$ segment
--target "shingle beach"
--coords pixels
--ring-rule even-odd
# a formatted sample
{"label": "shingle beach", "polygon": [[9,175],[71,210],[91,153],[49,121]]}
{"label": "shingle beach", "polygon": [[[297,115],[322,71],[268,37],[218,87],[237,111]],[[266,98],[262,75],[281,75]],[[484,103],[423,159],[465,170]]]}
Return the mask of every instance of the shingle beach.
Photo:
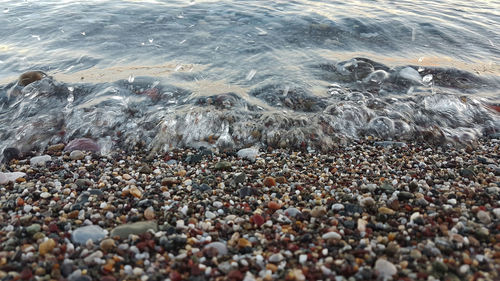
{"label": "shingle beach", "polygon": [[64,151],[65,144],[51,146],[40,156],[16,156],[0,170],[0,280],[104,280],[411,280],[500,280],[500,139],[487,138],[468,145],[430,145],[419,143],[379,142],[367,139],[341,145],[327,153],[308,150],[247,149],[239,152],[220,153],[207,149],[177,149],[153,156],[141,148],[131,152],[116,151],[106,156],[83,150]]}

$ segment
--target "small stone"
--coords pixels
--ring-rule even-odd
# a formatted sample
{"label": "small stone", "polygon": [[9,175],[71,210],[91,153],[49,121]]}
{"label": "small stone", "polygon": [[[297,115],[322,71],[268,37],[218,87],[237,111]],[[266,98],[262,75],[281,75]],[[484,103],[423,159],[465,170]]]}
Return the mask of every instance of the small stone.
{"label": "small stone", "polygon": [[232,166],[230,162],[226,161],[221,161],[217,163],[214,168],[216,170],[230,170]]}
{"label": "small stone", "polygon": [[333,204],[331,208],[332,208],[332,210],[336,211],[340,211],[344,209],[344,205],[339,203],[334,203],[336,204]]}
{"label": "small stone", "polygon": [[51,156],[49,155],[44,155],[40,156],[32,157],[30,160],[30,165],[33,166],[43,166],[47,163],[45,162],[51,161]]}
{"label": "small stone", "polygon": [[380,258],[376,261],[375,265],[375,269],[378,273],[378,274],[382,279],[387,280],[391,279],[393,275],[397,274],[397,269],[394,264],[384,259]]}
{"label": "small stone", "polygon": [[70,155],[70,159],[75,160],[81,160],[85,158],[85,154],[82,151],[78,150],[75,150],[71,151]]}
{"label": "small stone", "polygon": [[111,250],[115,248],[115,240],[109,238],[101,241],[100,245],[100,249],[105,252],[109,252]]}
{"label": "small stone", "polygon": [[361,206],[366,208],[369,207],[374,206],[376,202],[375,201],[372,197],[365,197],[360,200],[360,204]]}
{"label": "small stone", "polygon": [[30,71],[23,73],[19,78],[17,84],[24,87],[32,83],[40,80],[47,76],[46,75],[46,74],[40,71]]}
{"label": "small stone", "polygon": [[140,173],[147,174],[151,174],[153,172],[151,168],[150,169],[149,165],[145,164],[142,167],[141,165],[141,169],[140,167],[138,171]]}
{"label": "small stone", "polygon": [[152,220],[156,217],[155,216],[154,208],[150,206],[150,207],[147,208],[144,212],[144,217],[148,220]]}
{"label": "small stone", "polygon": [[31,235],[33,235],[38,232],[40,232],[41,228],[41,225],[39,224],[33,224],[27,227],[26,228],[27,233]]}
{"label": "small stone", "polygon": [[387,215],[391,215],[395,214],[395,211],[389,208],[385,207],[381,207],[378,209],[378,213],[381,214]]}
{"label": "small stone", "polygon": [[56,242],[52,239],[49,239],[43,242],[39,245],[39,251],[40,255],[44,255],[48,253],[51,253],[55,247],[56,246]]}
{"label": "small stone", "polygon": [[422,253],[418,250],[416,249],[412,249],[410,253],[410,257],[416,260],[418,260],[422,257]]}
{"label": "small stone", "polygon": [[295,217],[300,214],[301,214],[301,211],[296,208],[292,207],[287,208],[284,212],[284,213],[290,217]]}
{"label": "small stone", "polygon": [[245,182],[246,180],[246,174],[244,173],[237,173],[236,175],[235,173],[233,180],[235,184],[240,184],[241,182],[241,184]]}
{"label": "small stone", "polygon": [[403,201],[407,201],[414,198],[414,195],[412,193],[404,191],[398,193],[398,200]]}
{"label": "small stone", "polygon": [[461,176],[469,179],[472,180],[474,179],[476,175],[474,171],[472,169],[466,168],[467,169],[462,169],[460,172],[460,174]]}
{"label": "small stone", "polygon": [[252,243],[246,239],[244,238],[240,238],[238,241],[238,245],[240,248],[251,247],[252,245]]}
{"label": "small stone", "polygon": [[41,198],[46,199],[52,196],[51,195],[49,192],[42,192],[40,195]]}
{"label": "small stone", "polygon": [[238,157],[245,159],[247,159],[253,162],[255,162],[257,157],[259,153],[258,149],[254,148],[244,148],[246,149],[242,149],[237,152]]}
{"label": "small stone", "polygon": [[140,199],[141,197],[142,199],[142,193],[139,189],[138,187],[134,186],[132,186],[129,191],[131,195],[135,197]]}
{"label": "small stone", "polygon": [[278,253],[271,255],[268,260],[270,261],[268,262],[275,263],[280,263],[283,259],[284,261],[284,257],[281,253]]}
{"label": "small stone", "polygon": [[59,152],[63,150],[65,146],[63,143],[58,143],[60,144],[55,144],[48,147],[47,149],[48,151],[53,153],[55,152]]}
{"label": "small stone", "polygon": [[113,237],[117,236],[121,238],[121,239],[125,239],[129,237],[130,233],[131,234],[139,235],[146,232],[151,229],[156,232],[157,230],[158,232],[158,227],[156,221],[143,221],[139,222],[131,223],[121,225],[114,228],[111,232],[110,236]]}
{"label": "small stone", "polygon": [[273,201],[270,201],[268,204],[268,208],[272,210],[277,210],[281,208],[281,205]]}
{"label": "small stone", "polygon": [[252,220],[256,225],[260,227],[261,225],[265,223],[265,222],[264,218],[260,215],[259,214],[255,214],[252,217],[251,216]]}
{"label": "small stone", "polygon": [[213,242],[208,244],[203,248],[206,249],[212,248],[217,250],[218,257],[219,256],[223,256],[228,254],[228,250],[226,245],[224,243],[220,242]]}
{"label": "small stone", "polygon": [[302,254],[299,256],[299,262],[300,264],[304,264],[307,260],[308,257],[306,256],[308,255]]}
{"label": "small stone", "polygon": [[127,181],[132,179],[132,177],[128,174],[124,174],[123,173],[122,178]]}
{"label": "small stone", "polygon": [[325,207],[321,206],[316,206],[310,212],[312,217],[322,217],[322,216],[326,215],[327,212]]}
{"label": "small stone", "polygon": [[438,261],[435,261],[432,265],[433,270],[437,273],[446,273],[448,270],[448,266],[442,262]]}
{"label": "small stone", "polygon": [[266,177],[263,182],[263,184],[267,187],[271,187],[276,185],[276,182],[274,178],[272,177]]}
{"label": "small stone", "polygon": [[99,226],[95,225],[87,225],[89,226],[85,226],[75,229],[72,234],[72,241],[79,244],[85,244],[89,239],[96,243],[98,242],[106,236],[106,232]]}
{"label": "small stone", "polygon": [[339,240],[343,237],[338,233],[333,231],[329,232],[328,232],[322,235],[322,239],[326,240],[330,239],[334,239]]}
{"label": "small stone", "polygon": [[82,260],[87,264],[90,264],[95,263],[97,259],[99,259],[103,257],[103,255],[102,251],[99,250],[89,255]]}
{"label": "small stone", "polygon": [[500,208],[495,208],[494,210],[493,208],[493,214],[497,217],[495,218],[500,219]]}
{"label": "small stone", "polygon": [[488,212],[481,210],[477,213],[477,218],[482,222],[480,223],[487,224],[491,223],[491,218],[489,212]]}

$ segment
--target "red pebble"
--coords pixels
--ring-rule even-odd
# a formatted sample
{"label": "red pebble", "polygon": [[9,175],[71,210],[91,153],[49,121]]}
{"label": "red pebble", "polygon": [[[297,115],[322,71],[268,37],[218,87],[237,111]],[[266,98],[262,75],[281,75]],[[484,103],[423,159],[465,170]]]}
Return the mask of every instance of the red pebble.
{"label": "red pebble", "polygon": [[264,218],[260,215],[259,214],[255,214],[251,217],[253,222],[254,223],[258,226],[260,227],[261,225],[265,223],[265,222]]}
{"label": "red pebble", "polygon": [[169,276],[172,281],[180,281],[182,280],[182,276],[178,273],[180,272],[174,271],[170,273]]}
{"label": "red pebble", "polygon": [[32,272],[30,268],[26,268],[22,270],[20,274],[20,278],[23,280],[30,280],[33,276]]}
{"label": "red pebble", "polygon": [[116,278],[112,276],[108,276],[110,275],[106,276],[105,276],[100,279],[102,281],[116,281]]}
{"label": "red pebble", "polygon": [[239,270],[235,269],[230,272],[229,273],[227,277],[229,280],[233,280],[238,281],[243,280],[244,276],[243,275]]}
{"label": "red pebble", "polygon": [[268,177],[264,179],[263,184],[268,187],[271,187],[276,185],[276,183],[275,179],[271,177]]}
{"label": "red pebble", "polygon": [[277,203],[273,201],[270,201],[268,204],[268,208],[272,210],[277,210],[281,208],[280,204]]}
{"label": "red pebble", "polygon": [[58,226],[54,223],[50,223],[48,227],[50,232],[58,232],[59,230]]}

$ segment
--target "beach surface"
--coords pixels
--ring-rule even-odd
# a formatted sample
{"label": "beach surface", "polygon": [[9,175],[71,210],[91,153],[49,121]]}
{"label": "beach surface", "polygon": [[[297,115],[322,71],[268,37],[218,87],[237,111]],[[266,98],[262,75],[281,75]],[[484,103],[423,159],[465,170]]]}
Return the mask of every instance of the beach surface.
{"label": "beach surface", "polygon": [[64,150],[64,144],[50,146],[42,157],[31,155],[10,155],[13,159],[0,169],[0,279],[6,280],[318,280],[500,280],[500,192],[499,139],[491,138],[460,146],[445,145],[439,146],[420,143],[379,142],[369,138],[339,146],[327,153],[252,148],[236,152],[215,152],[206,148],[174,150],[153,156],[140,147],[131,152],[115,151],[105,156],[73,148]]}

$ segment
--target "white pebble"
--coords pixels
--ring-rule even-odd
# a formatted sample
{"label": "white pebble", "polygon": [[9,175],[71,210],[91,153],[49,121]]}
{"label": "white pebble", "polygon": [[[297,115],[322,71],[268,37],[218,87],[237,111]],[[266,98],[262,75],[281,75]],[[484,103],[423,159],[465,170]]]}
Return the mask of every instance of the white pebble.
{"label": "white pebble", "polygon": [[307,255],[303,254],[302,253],[299,257],[299,263],[304,264],[307,260]]}

